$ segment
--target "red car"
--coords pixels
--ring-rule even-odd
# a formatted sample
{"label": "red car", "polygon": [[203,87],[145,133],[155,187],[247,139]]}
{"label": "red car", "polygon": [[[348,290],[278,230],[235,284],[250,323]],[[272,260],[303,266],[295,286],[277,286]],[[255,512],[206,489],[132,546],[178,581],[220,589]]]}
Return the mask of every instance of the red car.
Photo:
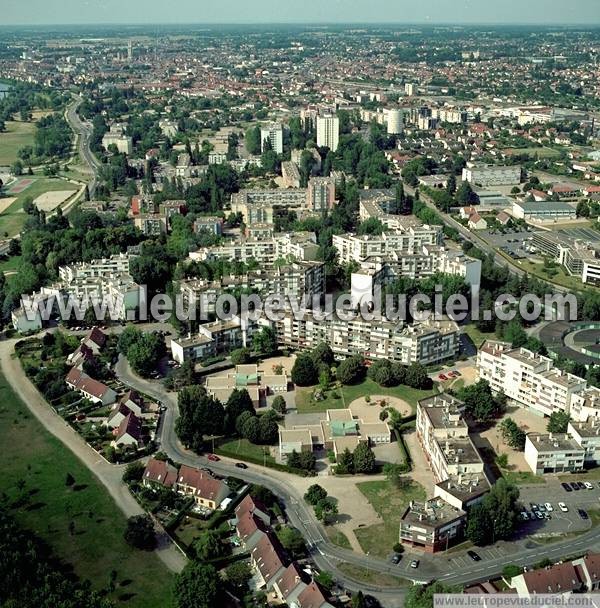
{"label": "red car", "polygon": [[439,377],[440,380],[444,381],[448,380],[448,377],[444,374],[440,374]]}
{"label": "red car", "polygon": [[219,461],[220,459],[217,455],[213,454],[210,454],[207,456],[208,460],[213,461]]}

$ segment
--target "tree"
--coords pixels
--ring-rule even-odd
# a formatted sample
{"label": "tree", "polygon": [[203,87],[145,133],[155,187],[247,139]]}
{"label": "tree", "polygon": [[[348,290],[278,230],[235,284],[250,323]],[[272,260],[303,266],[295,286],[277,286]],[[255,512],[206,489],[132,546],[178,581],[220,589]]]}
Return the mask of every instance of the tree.
{"label": "tree", "polygon": [[427,372],[427,370],[421,363],[413,363],[406,368],[404,383],[408,386],[414,388],[426,390],[432,387],[432,381]]}
{"label": "tree", "polygon": [[222,435],[224,427],[225,411],[220,402],[207,394],[205,389],[197,385],[185,387],[178,393],[178,402],[180,415],[176,422],[175,430],[180,440],[188,447],[196,451],[201,451],[204,446],[204,436]]}
{"label": "tree", "polygon": [[244,412],[249,412],[254,415],[256,413],[252,399],[246,389],[234,389],[228,399],[225,407],[224,430],[226,434],[230,435],[236,432],[236,425],[238,417]]}
{"label": "tree", "polygon": [[570,416],[567,412],[561,411],[554,411],[550,416],[547,425],[547,431],[550,433],[566,433],[570,420]]}
{"label": "tree", "polygon": [[271,406],[274,411],[280,414],[285,415],[287,411],[287,404],[285,399],[282,395],[277,395],[273,400]]}
{"label": "tree", "polygon": [[356,595],[352,596],[351,608],[367,608],[367,605],[363,592],[359,590]]}
{"label": "tree", "polygon": [[278,538],[284,548],[291,553],[294,558],[302,557],[305,553],[306,549],[304,538],[299,530],[290,526],[282,526],[277,533]]}
{"label": "tree", "polygon": [[504,441],[512,448],[518,450],[523,451],[525,447],[526,435],[525,433],[512,418],[506,418],[501,423],[499,427]]}
{"label": "tree", "polygon": [[329,497],[322,499],[314,506],[315,514],[316,518],[320,521],[326,523],[336,516],[338,512],[337,504]]}
{"label": "tree", "polygon": [[245,136],[245,145],[248,152],[253,155],[260,155],[262,146],[261,137],[261,131],[260,126],[256,125],[247,130]]}
{"label": "tree", "polygon": [[238,561],[229,565],[225,570],[225,575],[227,580],[232,587],[241,594],[245,594],[248,589],[248,584],[252,577],[252,572],[249,565],[243,561]]}
{"label": "tree", "polygon": [[488,423],[500,414],[500,406],[497,400],[493,397],[490,385],[486,380],[480,379],[476,384],[464,387],[458,391],[457,395],[459,399],[465,402],[465,409],[469,415],[479,422]]}
{"label": "tree", "polygon": [[457,202],[460,206],[467,206],[477,204],[479,203],[479,198],[472,188],[470,183],[464,180],[457,189],[455,197]]}
{"label": "tree", "polygon": [[346,447],[343,452],[338,456],[337,460],[336,473],[339,474],[352,474],[354,471],[353,453]]}
{"label": "tree", "polygon": [[415,585],[409,588],[406,595],[404,604],[406,608],[433,608],[434,595],[441,594],[462,593],[462,587],[450,586],[437,581],[429,585]]}
{"label": "tree", "polygon": [[250,348],[242,347],[231,352],[230,356],[231,360],[234,365],[239,365],[248,363],[252,360]]}
{"label": "tree", "polygon": [[311,356],[306,353],[302,353],[296,358],[291,374],[292,381],[298,386],[309,386],[314,385],[317,381],[317,377],[318,371]]}
{"label": "tree", "polygon": [[489,525],[489,513],[482,503],[472,506],[469,511],[466,532],[466,537],[478,546],[483,546],[487,544],[491,541],[492,532]]}
{"label": "tree", "polygon": [[343,360],[337,370],[337,379],[344,384],[348,385],[360,383],[364,379],[366,372],[366,366],[365,368],[363,357],[359,355],[355,355]]}
{"label": "tree", "polygon": [[191,560],[186,565],[183,571],[176,576],[175,587],[175,604],[176,608],[213,608],[220,605],[219,597],[220,579],[218,574],[214,567],[210,565],[204,564]]}
{"label": "tree", "polygon": [[389,387],[396,386],[405,380],[405,368],[399,364],[386,359],[375,360],[368,370],[368,376],[379,385],[383,387]]}
{"label": "tree", "polygon": [[324,342],[320,342],[311,352],[312,358],[316,367],[320,367],[323,365],[332,366],[335,360],[333,351],[328,343]]}
{"label": "tree", "polygon": [[241,433],[243,437],[252,443],[257,444],[261,443],[261,433],[259,417],[250,415],[241,425]]}
{"label": "tree", "polygon": [[127,521],[127,525],[124,534],[125,541],[131,546],[141,550],[151,551],[155,549],[156,545],[156,537],[152,520],[148,515],[131,516]]}
{"label": "tree", "polygon": [[141,481],[145,467],[143,463],[139,462],[133,462],[128,464],[122,476],[122,480],[126,483],[130,483],[138,481]]}
{"label": "tree", "polygon": [[259,423],[258,427],[259,433],[259,442],[262,444],[271,444],[275,443],[278,437],[279,428],[276,419],[273,415],[273,412],[267,412],[259,417]]}
{"label": "tree", "polygon": [[307,490],[304,496],[305,501],[314,506],[321,500],[327,497],[328,495],[327,491],[323,487],[318,484],[312,484]]}
{"label": "tree", "polygon": [[353,459],[354,473],[359,474],[370,474],[376,469],[376,461],[374,451],[369,447],[368,443],[360,443],[355,449],[353,453]]}
{"label": "tree", "polygon": [[194,552],[198,560],[205,561],[210,561],[225,555],[225,548],[222,542],[219,534],[217,530],[205,530],[196,539],[193,544]]}
{"label": "tree", "polygon": [[264,327],[253,336],[253,346],[256,352],[269,356],[276,352],[278,348],[277,336],[274,330],[269,327]]}
{"label": "tree", "polygon": [[502,574],[503,578],[511,579],[516,576],[518,576],[523,573],[523,567],[513,564],[508,564],[503,567]]}

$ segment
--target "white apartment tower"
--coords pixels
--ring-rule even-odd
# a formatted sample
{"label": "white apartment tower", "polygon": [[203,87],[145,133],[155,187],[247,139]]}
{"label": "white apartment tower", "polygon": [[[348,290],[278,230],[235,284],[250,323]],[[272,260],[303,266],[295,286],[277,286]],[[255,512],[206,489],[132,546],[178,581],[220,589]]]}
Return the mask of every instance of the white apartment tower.
{"label": "white apartment tower", "polygon": [[339,120],[338,116],[328,115],[317,117],[317,145],[320,147],[326,147],[334,152],[337,150],[339,143]]}
{"label": "white apartment tower", "polygon": [[279,123],[272,123],[265,126],[261,127],[261,149],[264,153],[265,147],[265,142],[269,140],[272,150],[278,154],[283,154],[283,126]]}
{"label": "white apartment tower", "polygon": [[393,135],[401,134],[403,131],[403,111],[400,109],[390,109],[387,114],[387,130],[388,134]]}

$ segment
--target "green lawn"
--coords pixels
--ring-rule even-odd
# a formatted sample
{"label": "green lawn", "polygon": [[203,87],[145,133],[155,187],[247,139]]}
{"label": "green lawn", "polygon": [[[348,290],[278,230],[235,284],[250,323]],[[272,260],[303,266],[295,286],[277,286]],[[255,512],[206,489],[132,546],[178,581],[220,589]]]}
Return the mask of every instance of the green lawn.
{"label": "green lawn", "polygon": [[475,347],[479,348],[486,340],[497,340],[498,338],[495,332],[487,333],[482,332],[472,323],[464,326],[463,329],[464,333],[468,335]]}
{"label": "green lawn", "polygon": [[325,529],[328,537],[331,542],[336,545],[342,548],[351,550],[351,545],[346,535],[341,531],[334,526],[327,526]]}
{"label": "green lawn", "polygon": [[[65,191],[69,190],[76,191],[76,187],[72,184],[59,178],[51,178],[32,176],[23,176],[23,179],[34,179],[33,183],[26,188],[20,193],[16,195],[16,200],[5,210],[0,215],[0,234],[6,233],[10,236],[14,236],[20,232],[26,220],[26,214],[21,210],[24,202],[29,196],[33,201],[40,195],[47,192],[61,190]],[[7,194],[11,198],[13,195]]]}
{"label": "green lawn", "polygon": [[517,485],[542,484],[547,483],[544,477],[535,475],[531,472],[527,471],[510,471],[502,470],[502,477],[509,483]]}
{"label": "green lawn", "polygon": [[357,528],[354,532],[363,550],[367,553],[386,558],[392,551],[393,545],[398,542],[400,520],[403,514],[411,500],[423,501],[426,497],[424,488],[416,482],[406,479],[406,487],[397,487],[389,481],[373,481],[358,483],[357,486],[373,507],[383,521],[381,523],[362,528]]}
{"label": "green lawn", "polygon": [[[264,460],[267,464],[275,464],[275,459],[268,453],[268,446],[264,446],[252,444],[246,439],[230,439],[219,441],[215,446],[215,453],[234,458],[247,459],[253,461],[263,462]],[[265,458],[266,451],[266,460]]]}
{"label": "green lawn", "polygon": [[408,587],[412,583],[406,579],[400,577],[382,573],[356,566],[350,563],[343,562],[338,565],[338,569],[351,578],[358,582],[364,583],[381,587]]}
{"label": "green lawn", "polygon": [[339,389],[332,389],[327,391],[325,401],[312,402],[310,397],[315,387],[298,388],[296,392],[296,405],[299,413],[323,412],[329,409],[337,409],[348,407],[352,401],[361,397],[378,395],[383,396],[391,396],[399,398],[407,402],[416,410],[417,401],[434,394],[435,390],[425,391],[401,385],[396,387],[386,388],[380,386],[368,377],[362,383],[350,386],[344,386]]}
{"label": "green lawn", "polygon": [[6,130],[0,134],[0,165],[10,165],[17,160],[17,153],[19,149],[25,146],[33,144],[35,128],[35,123],[31,122],[7,121],[5,124]]}
{"label": "green lawn", "polygon": [[[103,589],[108,583],[111,570],[117,571],[117,590],[110,596],[118,606],[130,608],[161,608],[171,606],[172,576],[155,554],[134,550],[125,543],[122,537],[126,522],[125,517],[96,478],[64,445],[45,430],[13,392],[4,377],[0,373],[0,444],[3,448],[0,463],[0,492],[5,493],[11,503],[19,497],[25,497],[25,504],[12,512],[20,525],[33,531],[51,546],[58,558],[71,565],[78,576],[91,581],[94,589]],[[76,482],[72,489],[64,484],[67,472],[73,476]]]}
{"label": "green lawn", "polygon": [[21,262],[21,256],[14,256],[7,258],[0,261],[0,272],[8,272],[17,270]]}

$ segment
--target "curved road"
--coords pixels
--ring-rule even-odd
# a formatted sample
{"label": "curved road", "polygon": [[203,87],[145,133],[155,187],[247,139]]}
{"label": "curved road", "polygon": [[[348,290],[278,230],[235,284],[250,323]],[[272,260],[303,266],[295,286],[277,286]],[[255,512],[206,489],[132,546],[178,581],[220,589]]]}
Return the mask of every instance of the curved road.
{"label": "curved road", "polygon": [[405,556],[398,567],[381,559],[358,554],[338,547],[329,541],[321,525],[303,499],[286,480],[288,474],[254,465],[245,470],[234,468],[234,461],[224,458],[218,462],[212,462],[184,448],[179,441],[174,430],[177,413],[177,404],[174,395],[166,392],[161,383],[143,380],[132,373],[125,359],[120,358],[115,369],[118,376],[122,381],[162,402],[167,408],[159,430],[161,448],[174,460],[193,466],[208,466],[218,474],[238,476],[249,482],[263,485],[271,490],[282,499],[288,517],[293,525],[301,531],[309,543],[313,559],[319,568],[330,571],[339,582],[351,590],[362,590],[379,598],[385,607],[402,606],[405,589],[399,588],[384,589],[365,584],[358,584],[343,573],[337,567],[340,562],[350,563],[366,571],[409,578],[416,582],[425,582],[437,579],[449,584],[464,585],[485,580],[500,574],[507,563],[513,563],[523,566],[531,566],[546,557],[557,560],[577,552],[582,552],[595,546],[600,547],[600,527],[593,528],[577,537],[550,545],[536,545],[531,542],[531,548],[524,549],[515,543],[515,556],[508,558],[504,556],[475,563],[458,569],[455,564],[449,565],[450,558],[443,555],[434,557],[424,556],[418,570],[412,570],[407,563],[411,560]]}
{"label": "curved road", "polygon": [[[261,484],[273,491],[282,501],[291,524],[301,531],[310,548],[312,557],[319,569],[329,571],[340,584],[354,591],[360,590],[375,596],[388,608],[395,608],[403,605],[406,588],[383,588],[353,580],[338,569],[341,562],[349,563],[365,571],[408,578],[416,582],[427,582],[436,578],[448,584],[464,585],[485,580],[500,574],[507,562],[530,567],[545,557],[556,560],[590,549],[600,549],[600,527],[595,527],[575,538],[548,545],[531,545],[530,549],[516,543],[514,556],[486,560],[464,567],[451,564],[449,556],[423,556],[419,570],[410,569],[406,555],[398,567],[378,558],[358,554],[332,544],[302,497],[289,482],[288,474],[254,465],[244,471],[236,468],[233,461],[223,457],[220,462],[212,462],[184,448],[179,442],[174,430],[177,413],[176,395],[167,392],[160,382],[143,380],[132,373],[125,359],[120,357],[115,369],[118,376],[124,383],[160,401],[167,407],[158,430],[162,448],[173,460],[192,466],[208,466],[218,474],[236,476],[250,483]],[[126,515],[142,513],[141,509],[121,479],[122,466],[111,465],[98,455],[48,404],[26,376],[18,359],[14,355],[14,346],[17,340],[0,341],[0,365],[5,376],[15,392],[44,426],[70,449],[96,476]],[[165,564],[174,571],[180,571],[186,560],[173,545],[165,540],[157,552]]]}
{"label": "curved road", "polygon": [[73,101],[67,108],[65,112],[65,117],[74,133],[77,135],[78,149],[80,156],[87,165],[93,176],[88,184],[89,196],[93,199],[97,185],[97,177],[101,164],[92,152],[90,146],[90,142],[93,131],[92,124],[82,122],[77,112],[83,100],[81,97],[75,97]]}

